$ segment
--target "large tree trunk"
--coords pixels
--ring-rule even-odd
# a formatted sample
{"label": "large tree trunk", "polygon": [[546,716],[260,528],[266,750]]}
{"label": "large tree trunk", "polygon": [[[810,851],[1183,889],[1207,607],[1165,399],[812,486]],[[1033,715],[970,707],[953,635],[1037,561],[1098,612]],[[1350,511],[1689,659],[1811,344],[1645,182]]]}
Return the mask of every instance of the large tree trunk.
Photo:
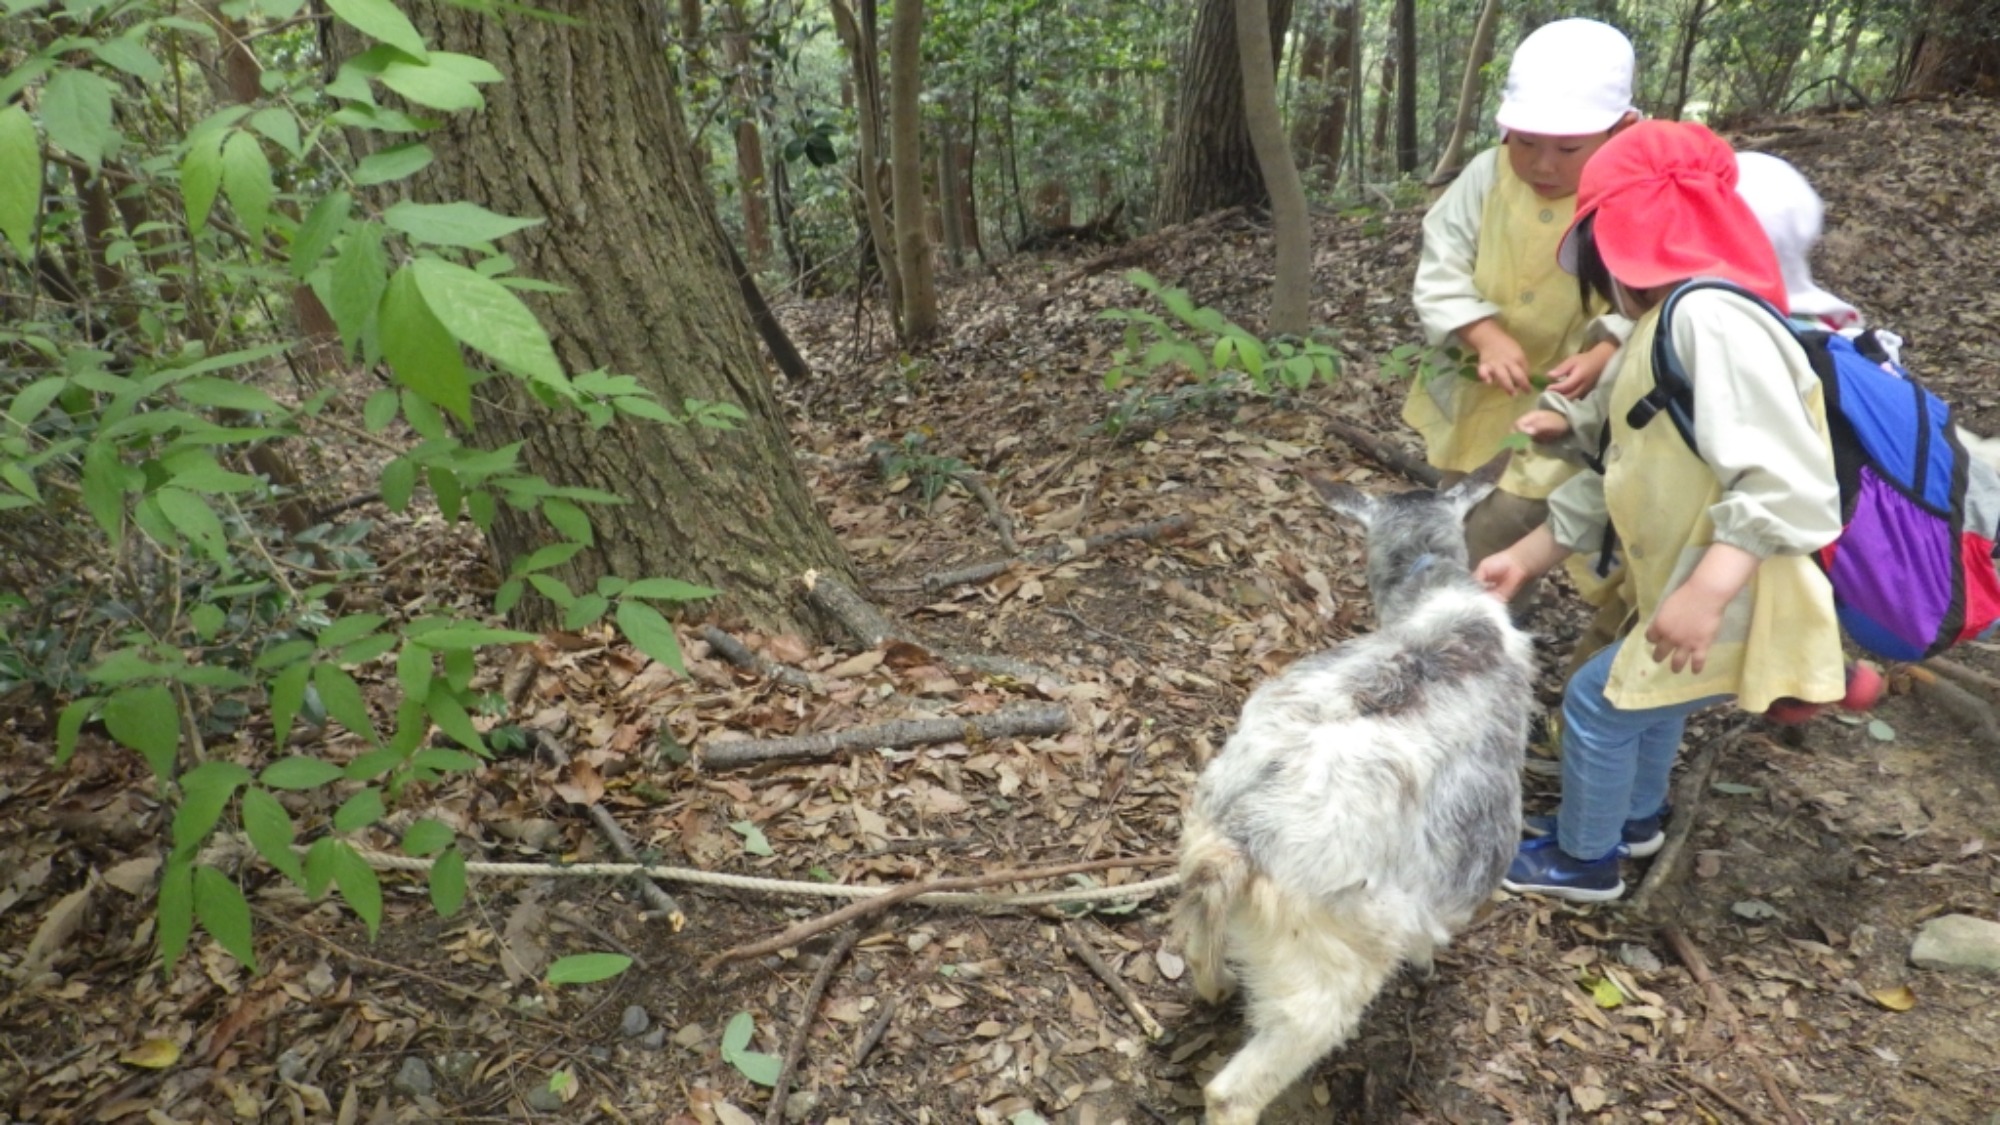
{"label": "large tree trunk", "polygon": [[1398,76],[1396,110],[1396,170],[1401,175],[1407,176],[1416,173],[1419,153],[1417,112],[1420,77],[1418,66],[1416,0],[1397,0],[1395,11],[1396,21],[1395,36],[1398,59]]}
{"label": "large tree trunk", "polygon": [[897,0],[892,16],[890,55],[891,77],[891,161],[897,262],[903,285],[904,303],[902,323],[904,343],[920,343],[935,336],[940,325],[930,241],[926,228],[920,95],[922,86],[921,58],[922,0]]}
{"label": "large tree trunk", "polygon": [[1964,93],[1990,95],[2000,91],[2000,0],[1950,0],[1927,5],[1915,58],[1902,93],[1909,96],[1933,96]]}
{"label": "large tree trunk", "polygon": [[1287,144],[1277,103],[1266,0],[1234,0],[1236,23],[1239,30],[1246,121],[1263,179],[1271,190],[1276,266],[1268,330],[1272,334],[1303,335],[1310,325],[1312,243],[1304,190]]}
{"label": "large tree trunk", "polygon": [[[1267,199],[1244,111],[1243,80],[1235,26],[1234,0],[1202,0],[1184,53],[1176,98],[1176,121],[1168,137],[1165,165],[1155,219],[1162,226],[1186,222],[1207,213],[1235,205],[1262,205]],[[1270,0],[1270,40],[1274,45],[1273,61],[1290,23],[1292,0]]]}
{"label": "large tree trunk", "polygon": [[[489,447],[522,440],[525,465],[560,484],[604,489],[628,498],[628,505],[591,508],[597,543],[558,573],[575,588],[587,588],[600,575],[675,577],[720,588],[726,609],[765,629],[804,630],[812,624],[796,595],[799,575],[811,568],[849,576],[849,562],[805,487],[766,376],[710,198],[698,172],[663,50],[667,9],[652,0],[554,4],[583,20],[574,26],[542,19],[481,17],[441,0],[404,0],[404,7],[439,48],[480,56],[501,69],[508,81],[488,88],[488,108],[473,121],[431,139],[439,159],[415,187],[423,199],[470,199],[504,213],[544,218],[545,224],[507,240],[527,274],[566,286],[566,293],[532,297],[567,371],[607,370],[636,377],[672,408],[688,397],[733,405],[748,416],[734,431],[621,422],[599,432],[572,415],[552,416],[513,378],[488,378],[476,388],[475,438]],[[502,568],[552,540],[540,518],[501,506],[489,537]],[[530,627],[552,623],[549,605],[530,598],[520,611]]]}
{"label": "large tree trunk", "polygon": [[1462,165],[1466,141],[1472,132],[1477,111],[1482,101],[1482,72],[1492,58],[1499,19],[1500,0],[1484,0],[1463,75],[1455,111],[1452,132],[1442,151],[1430,177],[1432,187],[1441,187],[1455,177]]}

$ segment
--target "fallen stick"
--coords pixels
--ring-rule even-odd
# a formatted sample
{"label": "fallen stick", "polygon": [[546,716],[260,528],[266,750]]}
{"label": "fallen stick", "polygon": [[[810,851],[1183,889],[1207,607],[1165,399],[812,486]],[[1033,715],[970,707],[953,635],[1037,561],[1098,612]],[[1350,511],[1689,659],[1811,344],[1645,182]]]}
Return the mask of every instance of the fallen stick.
{"label": "fallen stick", "polygon": [[1015,537],[1013,523],[988,487],[971,471],[952,473],[952,478],[969,492],[985,509],[1004,550],[1010,554],[1018,554],[1020,549]]}
{"label": "fallen stick", "polygon": [[1682,1074],[1679,1080],[1689,1082],[1737,1114],[1750,1125],[1756,1125],[1760,1120],[1760,1115],[1734,1098],[1722,1091],[1709,1081],[1693,1074]]}
{"label": "fallen stick", "polygon": [[[647,906],[646,917],[666,919],[673,933],[679,933],[686,924],[686,916],[675,899],[649,878],[635,877],[634,882]],[[625,863],[643,863],[633,842],[606,808],[597,804],[586,805],[586,813]],[[547,734],[537,731],[535,735],[536,744],[545,756],[560,768],[567,768],[569,761],[567,753]]]}
{"label": "fallen stick", "polygon": [[1963,686],[1984,692],[1989,698],[2000,700],[2000,679],[1975,670],[1955,661],[1942,657],[1934,657],[1923,662],[1920,667],[1929,669],[1958,682]]}
{"label": "fallen stick", "polygon": [[1996,713],[1993,705],[1954,683],[1945,680],[1929,667],[1928,661],[1925,666],[1910,666],[1905,669],[1910,678],[1914,693],[1936,704],[1971,733],[1989,741],[2000,739],[2000,713]]}
{"label": "fallen stick", "polygon": [[703,637],[713,649],[734,665],[794,687],[811,689],[815,686],[812,677],[802,670],[770,659],[752,651],[737,638],[713,625],[704,628]]}
{"label": "fallen stick", "polygon": [[[872,649],[893,638],[906,640],[879,610],[839,579],[815,571],[805,575],[808,600],[840,623],[864,647]],[[1032,663],[1002,656],[940,650],[911,641],[930,652],[945,664],[966,667],[984,673],[997,673],[1030,684],[1048,680],[1065,682],[1063,677],[1052,670]]]}
{"label": "fallen stick", "polygon": [[845,960],[860,936],[859,927],[850,926],[844,931],[824,957],[801,1005],[799,1022],[791,1037],[777,1077],[773,1084],[770,1100],[765,1117],[765,1125],[776,1125],[783,1120],[786,1095],[795,1071],[802,1057],[819,1004],[827,989],[834,969]]}
{"label": "fallen stick", "polygon": [[894,995],[885,995],[881,1002],[880,1010],[869,1026],[857,1040],[852,1054],[853,1066],[860,1067],[884,1036],[894,1017],[898,1004]]}
{"label": "fallen stick", "polygon": [[1705,745],[1683,775],[1673,798],[1673,814],[1666,840],[1626,907],[1629,912],[1642,915],[1647,911],[1655,894],[1672,876],[1698,819],[1697,814],[1715,768],[1724,750],[1735,745],[1750,729],[1754,720],[1744,719]]}
{"label": "fallen stick", "polygon": [[987,581],[1019,565],[1054,566],[1079,558],[1108,544],[1128,540],[1154,541],[1174,536],[1185,530],[1189,522],[1187,515],[1179,515],[1086,537],[1080,550],[1067,543],[1057,543],[1014,557],[992,560],[929,575],[914,583],[900,583],[881,587],[892,592],[935,592],[962,584]]}
{"label": "fallen stick", "polygon": [[1114,868],[1162,865],[1177,862],[1172,856],[1141,856],[1084,861],[1041,868],[1018,869],[982,875],[949,877],[903,884],[879,895],[859,900],[830,913],[793,926],[774,937],[718,952],[700,965],[705,974],[730,961],[753,957],[795,946],[817,934],[881,912],[898,903],[924,894],[978,889],[1004,883],[1047,879]]}
{"label": "fallen stick", "polygon": [[1741,1014],[1710,970],[1701,951],[1679,927],[1670,924],[1662,927],[1662,936],[1703,990],[1709,1010],[1720,1013],[1731,1028],[1731,1045],[1756,1075],[1767,1096],[1791,1125],[1810,1125],[1791,1104],[1755,1050],[1743,1050]]}
{"label": "fallen stick", "polygon": [[1165,1030],[1145,1007],[1131,988],[1101,957],[1082,936],[1065,926],[1061,931],[1062,939],[1067,950],[1090,970],[1124,1006],[1149,1040],[1157,1042],[1166,1036]]}
{"label": "fallen stick", "polygon": [[1422,485],[1436,488],[1440,479],[1439,471],[1415,456],[1376,437],[1351,424],[1322,411],[1325,428],[1345,443],[1358,449],[1375,461]]}
{"label": "fallen stick", "polygon": [[989,714],[976,716],[904,719],[831,733],[710,743],[704,744],[699,758],[704,768],[731,768],[767,762],[819,758],[859,749],[893,748],[953,741],[977,742],[1006,737],[1051,735],[1066,730],[1070,721],[1067,709],[1059,704],[1011,704]]}

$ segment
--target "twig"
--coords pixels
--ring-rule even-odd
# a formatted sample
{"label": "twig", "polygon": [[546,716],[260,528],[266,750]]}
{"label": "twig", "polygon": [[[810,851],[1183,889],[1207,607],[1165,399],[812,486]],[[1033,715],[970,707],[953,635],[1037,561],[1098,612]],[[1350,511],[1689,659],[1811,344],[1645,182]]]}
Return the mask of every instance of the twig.
{"label": "twig", "polygon": [[1666,840],[1626,907],[1631,914],[1644,915],[1657,891],[1671,878],[1698,820],[1698,812],[1715,768],[1724,750],[1735,745],[1750,729],[1755,720],[1745,718],[1705,745],[1682,776],[1673,799],[1674,812]]}
{"label": "twig", "polygon": [[909,718],[836,732],[776,738],[707,743],[699,757],[703,768],[729,768],[768,762],[826,757],[852,750],[896,747],[962,740],[970,743],[1006,737],[1051,735],[1066,729],[1070,721],[1067,709],[1059,704],[1011,704],[989,714],[963,717]]}
{"label": "twig", "polygon": [[1124,1006],[1149,1040],[1156,1042],[1165,1037],[1166,1031],[1151,1014],[1130,987],[1101,957],[1090,945],[1087,940],[1067,926],[1061,930],[1062,939],[1067,950],[1090,970]]}
{"label": "twig", "polygon": [[1358,449],[1375,461],[1422,485],[1435,488],[1441,478],[1438,470],[1414,456],[1322,410],[1323,423],[1326,429],[1344,442]]}
{"label": "twig", "polygon": [[891,994],[884,997],[878,1014],[856,1042],[852,1055],[853,1065],[857,1068],[863,1064],[885,1034],[892,1021],[898,1006],[897,998]]}
{"label": "twig", "polygon": [[[666,920],[674,933],[679,933],[686,924],[686,916],[675,899],[650,879],[641,877],[633,880],[648,907],[646,917]],[[596,803],[586,806],[586,813],[622,859],[629,863],[642,863],[635,845],[607,809]],[[569,763],[568,755],[546,732],[534,731],[533,735],[540,750],[559,768],[566,768]]]}
{"label": "twig", "polygon": [[1015,538],[1013,523],[991,491],[973,471],[962,471],[951,474],[952,478],[969,492],[985,509],[1003,548],[1010,555],[1019,554],[1020,548]]}
{"label": "twig", "polygon": [[860,935],[860,926],[849,926],[825,955],[801,1005],[799,1022],[793,1033],[784,1056],[780,1071],[772,1087],[771,1099],[765,1117],[765,1125],[777,1125],[783,1118],[786,1095],[795,1071],[803,1055],[818,1006],[826,991],[835,968],[846,959]]}
{"label": "twig", "polygon": [[1948,682],[1926,667],[1913,666],[1906,669],[1915,693],[1936,704],[1971,733],[1987,741],[2000,740],[2000,718],[1993,706],[1956,684]]}
{"label": "twig", "polygon": [[311,516],[311,526],[326,522],[335,516],[381,501],[382,497],[378,490],[351,497],[328,505],[313,512]]}
{"label": "twig", "polygon": [[[1743,1046],[1741,1015],[1709,968],[1701,951],[1678,926],[1668,925],[1662,927],[1662,936],[1704,991],[1707,1004],[1711,1011],[1720,1011],[1731,1029],[1731,1043],[1738,1048]],[[1768,1098],[1791,1125],[1810,1125],[1793,1106],[1754,1050],[1744,1050],[1738,1054],[1756,1074]]]}
{"label": "twig", "polygon": [[801,669],[775,661],[754,652],[732,635],[712,625],[704,628],[703,637],[713,649],[734,665],[788,685],[810,690],[815,687],[813,678]]}
{"label": "twig", "polygon": [[816,571],[805,574],[804,581],[808,601],[840,623],[863,647],[872,649],[896,634],[896,630],[881,612],[838,578]]}
{"label": "twig", "polygon": [[880,895],[857,901],[828,914],[802,922],[771,938],[722,951],[702,963],[700,971],[707,973],[728,962],[758,956],[797,945],[819,933],[879,913],[896,904],[925,893],[971,890],[1003,883],[1045,879],[1122,867],[1138,866],[1170,861],[1162,857],[1147,856],[1092,860],[1041,868],[1018,869],[982,875],[950,877],[901,885]]}
{"label": "twig", "polygon": [[1692,1074],[1683,1074],[1679,1078],[1692,1084],[1752,1125],[1757,1125],[1761,1120],[1761,1115],[1724,1092],[1707,1080]]}
{"label": "twig", "polygon": [[1956,681],[1963,686],[1980,690],[1991,698],[2000,699],[2000,679],[1975,670],[1957,662],[1943,657],[1934,657],[1923,662],[1920,667],[1931,670]]}
{"label": "twig", "polygon": [[1190,520],[1184,514],[1086,537],[1080,550],[1067,543],[1052,544],[1018,557],[991,560],[948,571],[931,574],[914,583],[885,584],[880,588],[892,592],[935,592],[959,585],[989,580],[1019,565],[1050,567],[1074,560],[1111,543],[1127,540],[1154,541],[1175,536],[1187,528]]}

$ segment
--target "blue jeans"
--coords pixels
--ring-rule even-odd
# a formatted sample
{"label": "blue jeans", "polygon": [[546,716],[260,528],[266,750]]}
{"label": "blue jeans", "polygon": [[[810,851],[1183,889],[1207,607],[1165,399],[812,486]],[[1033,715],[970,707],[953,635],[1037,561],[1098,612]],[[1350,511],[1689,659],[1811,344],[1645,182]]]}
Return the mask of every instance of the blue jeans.
{"label": "blue jeans", "polygon": [[1616,707],[1604,696],[1611,664],[1625,642],[1621,639],[1587,660],[1567,684],[1562,707],[1562,794],[1557,818],[1559,847],[1571,856],[1588,861],[1604,857],[1620,844],[1624,821],[1653,816],[1667,803],[1670,772],[1690,714],[1732,697],[1721,695],[1656,708],[1627,710]]}

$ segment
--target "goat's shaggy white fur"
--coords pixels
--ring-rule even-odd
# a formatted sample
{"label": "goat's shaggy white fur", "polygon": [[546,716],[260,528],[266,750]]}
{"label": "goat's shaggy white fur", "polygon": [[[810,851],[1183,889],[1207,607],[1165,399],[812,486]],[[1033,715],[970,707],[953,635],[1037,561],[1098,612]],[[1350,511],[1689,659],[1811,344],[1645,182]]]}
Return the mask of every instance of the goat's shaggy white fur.
{"label": "goat's shaggy white fur", "polygon": [[1369,526],[1368,579],[1381,622],[1377,632],[1299,661],[1252,694],[1231,738],[1200,779],[1180,843],[1183,892],[1176,924],[1200,996],[1214,1002],[1242,983],[1253,1036],[1205,1089],[1209,1125],[1252,1125],[1272,1098],[1354,1032],[1367,1005],[1403,961],[1428,967],[1433,952],[1467,924],[1501,879],[1520,834],[1520,773],[1533,700],[1531,642],[1466,571],[1462,514],[1492,487],[1483,474],[1443,493],[1416,492],[1376,500],[1344,486],[1315,484],[1335,508]]}

